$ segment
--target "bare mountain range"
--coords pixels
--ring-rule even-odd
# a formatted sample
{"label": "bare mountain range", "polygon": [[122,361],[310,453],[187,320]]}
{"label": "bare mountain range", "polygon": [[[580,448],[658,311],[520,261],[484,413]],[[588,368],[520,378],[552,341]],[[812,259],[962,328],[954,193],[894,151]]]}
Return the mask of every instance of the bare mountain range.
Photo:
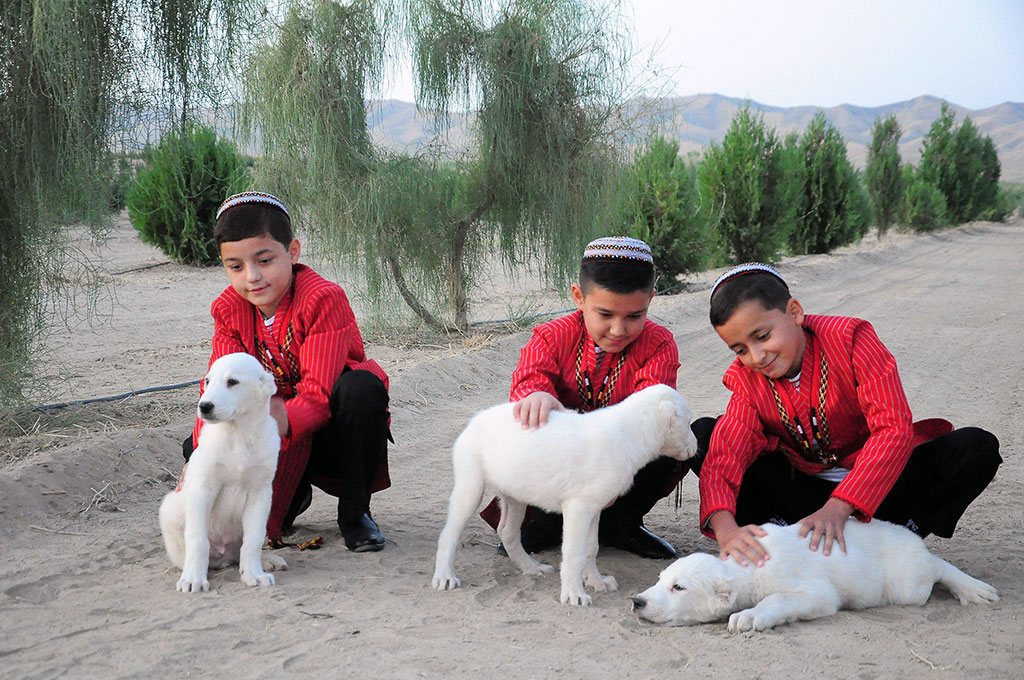
{"label": "bare mountain range", "polygon": [[[848,105],[825,108],[811,106],[777,107],[751,101],[750,105],[782,137],[791,132],[802,132],[817,111],[822,110],[830,122],[839,129],[846,141],[850,160],[857,168],[863,168],[871,138],[870,129],[876,119],[894,114],[902,129],[900,152],[905,161],[917,163],[923,139],[939,114],[942,100],[931,96],[921,96],[914,99],[878,107],[863,107]],[[735,112],[746,104],[746,100],[714,94],[700,94],[692,96],[662,99],[656,101],[649,119],[665,134],[679,140],[682,152],[699,152],[711,142],[720,143],[728,129]],[[458,148],[465,148],[470,142],[471,114],[453,116],[445,125],[429,115],[419,115],[412,103],[389,100],[372,103],[369,122],[375,140],[390,148],[413,151],[430,142],[436,130],[447,130],[447,142]],[[971,110],[952,103],[957,125],[968,115],[982,134],[991,137],[997,149],[1002,167],[1001,180],[1011,182],[1024,182],[1024,103],[1006,102],[986,109]]]}

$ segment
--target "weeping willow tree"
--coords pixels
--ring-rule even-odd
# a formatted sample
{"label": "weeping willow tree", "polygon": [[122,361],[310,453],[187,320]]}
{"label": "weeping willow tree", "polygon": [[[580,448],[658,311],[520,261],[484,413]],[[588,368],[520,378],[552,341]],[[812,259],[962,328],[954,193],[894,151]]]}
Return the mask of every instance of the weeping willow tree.
{"label": "weeping willow tree", "polygon": [[259,0],[129,0],[135,7],[135,13],[145,21],[144,42],[141,55],[157,72],[158,100],[168,114],[169,123],[179,131],[200,120],[204,111],[209,112],[232,100],[230,91],[235,82],[231,75],[237,61],[267,16],[266,2]]}
{"label": "weeping willow tree", "polygon": [[[254,0],[4,0],[0,5],[0,338],[0,409],[5,410],[22,402],[31,379],[32,361],[53,321],[74,314],[83,291],[68,269],[75,257],[65,224],[83,218],[98,237],[103,222],[109,183],[115,163],[112,151],[131,147],[133,130],[145,108],[151,108],[153,101],[171,102],[176,118],[195,112],[200,92],[211,92],[208,83],[225,82],[212,76],[225,70],[240,43],[233,38],[242,19],[261,15]],[[144,96],[147,86],[155,91],[150,99]]]}
{"label": "weeping willow tree", "polygon": [[[469,293],[477,266],[493,246],[506,266],[542,259],[550,279],[562,281],[578,257],[579,245],[604,223],[611,206],[609,189],[619,156],[609,124],[625,99],[625,66],[630,56],[627,35],[614,20],[618,12],[573,0],[410,0],[399,6],[383,0],[355,0],[348,4],[318,0],[309,5],[292,5],[265,48],[257,51],[246,74],[246,98],[252,128],[260,131],[264,155],[259,172],[264,185],[276,187],[305,211],[304,222],[341,256],[364,267],[371,294],[393,285],[412,309],[433,327],[466,330],[469,316]],[[417,81],[417,108],[439,122],[472,109],[474,141],[470,154],[456,155],[441,134],[414,156],[389,153],[372,141],[367,126],[365,101],[387,75],[387,46],[411,53]]]}
{"label": "weeping willow tree", "polygon": [[22,400],[24,386],[28,383],[33,352],[55,309],[71,284],[61,275],[69,255],[63,224],[71,214],[97,225],[105,202],[94,199],[107,194],[105,181],[110,173],[108,144],[116,87],[127,68],[126,11],[121,0],[81,0],[71,3],[54,0],[5,0],[0,6],[0,234],[0,337],[4,338],[0,355],[0,408],[6,409]]}

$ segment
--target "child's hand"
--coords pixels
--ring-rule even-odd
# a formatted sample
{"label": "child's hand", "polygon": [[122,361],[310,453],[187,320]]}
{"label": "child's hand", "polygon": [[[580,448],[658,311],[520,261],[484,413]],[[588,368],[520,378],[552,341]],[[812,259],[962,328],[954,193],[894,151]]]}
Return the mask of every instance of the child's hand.
{"label": "child's hand", "polygon": [[749,561],[760,567],[770,556],[757,539],[767,534],[759,525],[738,526],[732,514],[726,511],[721,511],[714,514],[711,518],[711,524],[720,548],[720,558],[724,560],[731,556],[742,566],[747,566]]}
{"label": "child's hand", "polygon": [[286,437],[290,429],[285,403],[283,398],[278,396],[271,397],[270,414],[277,423],[279,435],[282,439]]}
{"label": "child's hand", "polygon": [[821,509],[800,521],[799,537],[803,538],[813,531],[810,542],[810,550],[816,551],[823,538],[824,544],[823,555],[830,555],[833,543],[837,543],[845,555],[846,549],[844,534],[844,527],[849,517],[853,512],[853,507],[848,503],[837,498],[830,498]]}
{"label": "child's hand", "polygon": [[513,418],[522,425],[522,429],[535,430],[547,423],[549,414],[552,410],[561,411],[567,411],[557,398],[547,392],[537,391],[516,402],[513,408]]}

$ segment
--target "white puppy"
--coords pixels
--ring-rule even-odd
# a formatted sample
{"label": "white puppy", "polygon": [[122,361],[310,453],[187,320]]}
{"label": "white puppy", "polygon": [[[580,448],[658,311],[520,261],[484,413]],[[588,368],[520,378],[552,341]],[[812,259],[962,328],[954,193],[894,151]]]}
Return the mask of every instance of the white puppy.
{"label": "white puppy", "polygon": [[245,353],[224,355],[213,363],[204,379],[204,390],[197,409],[204,422],[197,446],[191,457],[181,489],[167,494],[160,507],[160,523],[167,553],[172,563],[183,570],[176,586],[179,592],[209,591],[207,571],[239,563],[242,582],[247,585],[273,586],[275,578],[263,570],[286,569],[286,561],[271,552],[262,557],[280,441],[277,426],[269,411],[271,398],[276,390],[274,379],[253,356]]}
{"label": "white puppy", "polygon": [[834,615],[839,609],[858,609],[889,605],[925,605],[936,582],[943,585],[964,604],[997,601],[995,588],[969,576],[927,550],[921,538],[905,528],[875,519],[866,524],[852,519],[845,527],[846,554],[837,548],[828,556],[809,550],[809,537],[798,538],[799,526],[762,525],[767,535],[759,540],[771,556],[762,567],[740,565],[731,558],[725,561],[714,555],[695,553],[679,559],[662,571],[657,584],[633,598],[633,610],[642,621],[675,625],[688,625],[719,620],[729,616],[728,629],[732,632],[767,629],[779,624]]}
{"label": "white puppy", "polygon": [[561,602],[588,607],[592,598],[584,592],[584,583],[597,591],[617,591],[618,585],[613,576],[602,576],[597,569],[598,523],[601,510],[628,490],[637,471],[661,455],[684,460],[696,454],[696,441],[689,427],[691,412],[686,402],[672,387],[656,385],[637,392],[618,404],[585,414],[552,411],[547,424],[535,430],[523,430],[512,415],[513,403],[499,405],[475,415],[453,446],[454,482],[446,524],[439,538],[432,586],[447,591],[461,585],[453,570],[455,552],[460,534],[480,504],[486,485],[494,486],[502,501],[498,533],[508,555],[526,574],[537,575],[553,572],[553,568],[530,557],[521,546],[520,531],[527,504],[564,515],[561,573]]}

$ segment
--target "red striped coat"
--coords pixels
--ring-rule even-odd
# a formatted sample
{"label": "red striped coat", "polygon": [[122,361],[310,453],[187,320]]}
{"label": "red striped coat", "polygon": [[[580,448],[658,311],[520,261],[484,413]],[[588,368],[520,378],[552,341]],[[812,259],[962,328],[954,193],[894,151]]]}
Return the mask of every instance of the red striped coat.
{"label": "red striped coat", "polygon": [[[580,410],[584,404],[577,387],[576,372],[576,357],[581,340],[585,337],[583,362],[597,390],[619,360],[620,353],[608,354],[603,358],[600,371],[596,371],[595,344],[586,331],[581,310],[571,314],[535,327],[532,337],[521,351],[520,360],[512,376],[510,400],[517,401],[534,392],[541,391],[554,395],[566,408]],[[626,357],[606,405],[616,404],[635,392],[652,385],[661,383],[675,388],[679,363],[677,346],[671,332],[647,318],[640,334],[626,349]],[[495,497],[479,515],[495,529],[500,521],[500,504]],[[665,481],[667,495],[685,473],[685,469]]]}
{"label": "red striped coat", "polygon": [[[583,405],[576,383],[576,355],[581,340],[586,333],[581,310],[536,327],[530,340],[521,351],[520,360],[512,376],[510,397],[512,401],[517,401],[536,391],[543,391],[553,395],[567,408],[580,409]],[[679,365],[677,345],[671,333],[665,328],[648,319],[641,333],[626,349],[626,358],[610,395],[608,405],[618,403],[631,394],[648,386],[661,383],[675,388]],[[596,360],[593,340],[587,336],[584,348],[584,364],[597,390],[619,359],[619,353],[604,356],[599,371],[595,370]]]}
{"label": "red striped coat", "polygon": [[[289,435],[283,441],[274,482],[273,504],[267,530],[271,539],[280,537],[280,526],[308,460],[313,434],[330,420],[329,393],[345,368],[370,370],[388,386],[388,377],[379,365],[365,356],[363,342],[352,310],[343,289],[338,285],[323,278],[306,265],[293,265],[293,286],[280,303],[276,311],[272,328],[267,329],[254,305],[229,286],[213,303],[210,310],[215,324],[210,364],[223,355],[235,352],[245,352],[258,357],[257,334],[282,370],[278,375],[278,395],[284,398],[290,429]],[[390,484],[386,460],[373,490],[387,488]],[[203,420],[196,418],[192,442],[197,443]],[[290,342],[286,339],[289,327],[292,334]]]}
{"label": "red striped coat", "polygon": [[[836,454],[838,465],[851,470],[831,495],[852,504],[858,517],[866,520],[872,516],[901,473],[914,446],[936,433],[916,434],[911,413],[893,357],[868,322],[853,318],[806,315],[803,322],[807,343],[803,358],[799,388],[795,388],[786,380],[778,380],[775,385],[793,407],[806,433],[811,433],[809,411],[819,398],[812,393],[821,375],[820,364],[815,362],[816,351],[823,350],[827,359],[828,377],[825,412],[832,443],[826,449]],[[801,448],[785,429],[767,378],[744,367],[737,358],[727,371],[722,381],[732,393],[726,412],[716,425],[699,480],[701,530],[712,536],[707,520],[715,511],[726,510],[735,513],[737,496],[744,471],[764,452],[782,451],[798,471],[813,475],[829,467],[806,460],[796,452]]]}

